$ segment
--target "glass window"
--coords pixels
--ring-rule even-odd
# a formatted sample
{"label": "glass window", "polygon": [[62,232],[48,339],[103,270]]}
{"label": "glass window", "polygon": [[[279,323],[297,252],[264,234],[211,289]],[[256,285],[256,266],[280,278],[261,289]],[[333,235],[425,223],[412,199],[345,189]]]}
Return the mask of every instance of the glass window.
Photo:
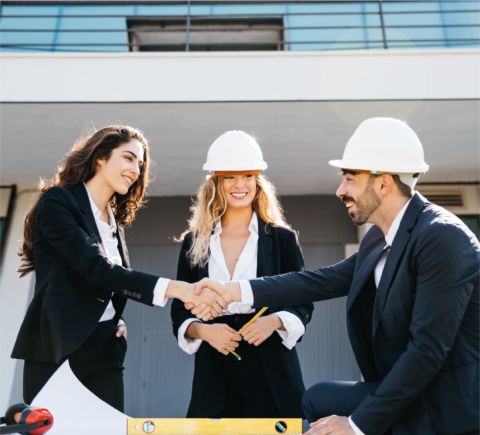
{"label": "glass window", "polygon": [[[283,50],[283,22],[282,18],[198,18],[193,16],[190,23],[189,44],[189,51],[260,51]],[[127,20],[132,51],[176,51],[186,49],[187,29],[185,21],[174,18],[155,19],[133,18]]]}
{"label": "glass window", "polygon": [[[192,5],[190,11],[192,28],[190,34],[191,50],[220,50],[222,40],[228,45],[237,40],[244,43],[250,42],[250,49],[265,50],[280,49],[273,44],[261,44],[272,39],[284,42],[283,47],[288,50],[341,50],[399,48],[423,48],[476,47],[480,45],[480,1],[410,1],[406,2],[384,2],[382,8],[384,26],[383,30],[379,2],[341,2],[300,4],[296,3]],[[60,6],[41,5],[3,6],[0,22],[1,51],[60,51],[81,52],[166,50],[165,41],[174,41],[177,51],[184,51],[186,47],[186,32],[158,32],[132,31],[130,24],[134,22],[136,26],[155,25],[167,18],[171,19],[168,25],[186,26],[188,10],[187,5],[67,5]],[[249,32],[227,31],[199,31],[197,27],[210,25],[215,18],[217,25],[227,27],[248,19],[258,23],[262,20],[278,20],[279,27],[284,28],[274,33],[272,29],[260,29],[254,24]],[[153,17],[157,22],[144,23]],[[239,45],[230,49],[239,50]]]}

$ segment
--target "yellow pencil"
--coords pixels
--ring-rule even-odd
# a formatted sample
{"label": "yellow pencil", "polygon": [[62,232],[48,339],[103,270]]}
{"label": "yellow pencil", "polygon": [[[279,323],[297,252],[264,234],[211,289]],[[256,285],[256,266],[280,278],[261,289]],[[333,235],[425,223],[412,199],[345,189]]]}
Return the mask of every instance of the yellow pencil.
{"label": "yellow pencil", "polygon": [[[264,307],[247,323],[241,328],[237,334],[240,335],[243,330],[249,325],[256,321],[268,308],[269,307]],[[229,352],[235,356],[238,360],[241,360],[241,358],[238,354],[231,350],[228,350],[228,353]]]}
{"label": "yellow pencil", "polygon": [[264,307],[247,323],[239,330],[238,335],[240,335],[243,330],[249,325],[257,320],[268,308],[269,307]]}

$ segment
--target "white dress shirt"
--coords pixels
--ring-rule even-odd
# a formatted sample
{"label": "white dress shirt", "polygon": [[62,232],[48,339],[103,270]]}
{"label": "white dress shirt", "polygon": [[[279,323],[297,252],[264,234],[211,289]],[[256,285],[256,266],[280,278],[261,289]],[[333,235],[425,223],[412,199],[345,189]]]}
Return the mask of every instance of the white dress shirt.
{"label": "white dress shirt", "polygon": [[[208,266],[208,274],[210,278],[222,281],[237,281],[257,278],[258,234],[258,218],[254,211],[249,227],[250,235],[235,267],[233,276],[230,276],[222,249],[220,236],[222,232],[221,222],[217,223],[214,233],[210,239],[210,256]],[[295,345],[297,341],[305,332],[305,327],[299,318],[290,312],[282,311],[274,313],[281,319],[286,331],[276,330],[282,339],[284,344],[288,349],[292,349]],[[188,319],[180,326],[178,334],[178,343],[180,348],[189,354],[196,353],[204,340],[198,339],[192,339],[185,337],[186,330],[191,323],[200,320],[196,319]],[[255,312],[251,304],[247,304],[238,302],[232,302],[219,316],[223,316],[237,314],[247,314]]]}
{"label": "white dress shirt", "polygon": [[[385,238],[386,242],[385,251],[375,267],[374,273],[376,286],[378,288],[385,265],[388,253],[394,241],[394,239],[398,230],[402,219],[411,200],[409,200],[395,218]],[[241,280],[239,283],[241,290],[242,300],[242,304],[248,304],[253,305],[253,292],[251,286],[247,280]],[[365,435],[356,425],[350,416],[348,419],[350,425],[356,435]]]}
{"label": "white dress shirt", "polygon": [[[116,236],[117,228],[116,220],[110,205],[108,203],[107,207],[109,219],[109,223],[104,222],[101,218],[101,212],[91,197],[85,184],[84,183],[86,189],[93,215],[94,215],[96,225],[99,232],[106,255],[109,261],[117,265],[122,265],[122,261],[118,247],[118,240]],[[160,278],[157,282],[154,292],[153,304],[164,307],[168,299],[164,298],[169,280],[162,278]],[[115,315],[115,310],[111,298],[99,322],[109,321],[113,319]],[[124,320],[120,319],[117,326],[124,324]]]}

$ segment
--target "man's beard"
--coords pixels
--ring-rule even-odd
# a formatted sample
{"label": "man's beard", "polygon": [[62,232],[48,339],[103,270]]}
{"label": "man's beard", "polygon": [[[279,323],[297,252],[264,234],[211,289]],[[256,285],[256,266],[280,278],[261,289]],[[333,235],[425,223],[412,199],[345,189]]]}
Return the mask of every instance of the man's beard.
{"label": "man's beard", "polygon": [[360,226],[366,223],[369,218],[377,209],[380,206],[381,200],[377,195],[373,187],[373,183],[374,179],[373,178],[369,180],[367,185],[363,193],[356,201],[350,197],[343,197],[343,202],[349,201],[353,201],[355,203],[356,209],[355,213],[349,211],[349,215],[352,219],[352,222],[356,225]]}

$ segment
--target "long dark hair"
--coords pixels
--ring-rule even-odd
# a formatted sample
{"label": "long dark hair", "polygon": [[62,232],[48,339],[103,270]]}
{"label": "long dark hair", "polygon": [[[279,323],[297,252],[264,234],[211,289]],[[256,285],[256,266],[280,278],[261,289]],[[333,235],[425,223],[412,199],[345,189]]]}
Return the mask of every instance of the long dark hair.
{"label": "long dark hair", "polygon": [[137,140],[143,145],[144,155],[144,162],[140,169],[139,177],[129,189],[128,193],[124,195],[116,193],[111,197],[110,204],[114,211],[117,222],[123,226],[130,226],[135,216],[135,212],[144,204],[143,196],[149,181],[149,150],[148,141],[139,130],[126,126],[112,125],[100,129],[85,137],[78,139],[66,157],[54,178],[50,180],[41,180],[39,186],[39,194],[24,220],[24,240],[19,255],[22,259],[21,267],[17,271],[22,277],[35,270],[34,243],[34,234],[35,216],[38,202],[44,192],[55,186],[70,188],[82,182],[86,182],[95,176],[97,168],[97,160],[104,158],[108,160],[113,150],[133,139]]}

